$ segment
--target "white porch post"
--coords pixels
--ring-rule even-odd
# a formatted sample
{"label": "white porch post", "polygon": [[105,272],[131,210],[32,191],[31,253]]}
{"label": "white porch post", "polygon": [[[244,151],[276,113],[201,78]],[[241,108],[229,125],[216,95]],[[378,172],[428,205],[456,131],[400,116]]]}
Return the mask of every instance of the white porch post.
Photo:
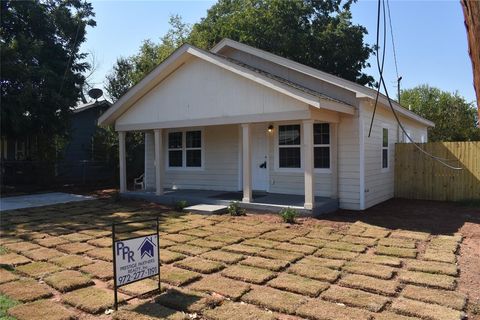
{"label": "white porch post", "polygon": [[303,145],[304,165],[305,199],[304,208],[309,210],[313,209],[314,203],[314,158],[313,135],[313,120],[303,120]]}
{"label": "white porch post", "polygon": [[126,185],[126,157],[125,140],[126,132],[122,131],[118,131],[119,143],[119,159],[120,181],[120,192],[126,192],[127,190]]}
{"label": "white porch post", "polygon": [[162,195],[163,193],[162,168],[163,170],[162,151],[161,153],[163,143],[162,130],[160,129],[156,129],[154,130],[155,160],[155,167],[156,195]]}
{"label": "white porch post", "polygon": [[242,156],[243,178],[243,197],[242,202],[247,202],[247,203],[251,202],[252,198],[251,173],[251,141],[250,128],[250,124],[242,124]]}

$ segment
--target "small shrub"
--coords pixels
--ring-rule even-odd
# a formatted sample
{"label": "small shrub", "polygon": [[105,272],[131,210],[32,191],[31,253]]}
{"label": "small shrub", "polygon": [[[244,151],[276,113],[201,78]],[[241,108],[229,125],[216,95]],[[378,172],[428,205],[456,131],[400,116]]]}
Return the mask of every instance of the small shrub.
{"label": "small shrub", "polygon": [[242,209],[237,201],[234,201],[233,203],[232,201],[228,207],[228,213],[233,216],[242,216],[246,214],[244,209]]}
{"label": "small shrub", "polygon": [[295,220],[298,215],[298,213],[296,210],[289,207],[288,208],[284,208],[280,211],[280,215],[285,223],[295,223]]}
{"label": "small shrub", "polygon": [[186,200],[181,200],[176,202],[174,207],[175,211],[179,212],[183,212],[184,208],[188,206],[188,204]]}

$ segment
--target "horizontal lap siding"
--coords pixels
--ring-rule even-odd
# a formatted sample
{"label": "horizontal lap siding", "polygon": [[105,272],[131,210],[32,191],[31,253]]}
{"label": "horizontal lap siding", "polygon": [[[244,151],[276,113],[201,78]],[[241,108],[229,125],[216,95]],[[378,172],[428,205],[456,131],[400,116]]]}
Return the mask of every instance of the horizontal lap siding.
{"label": "horizontal lap siding", "polygon": [[358,119],[354,116],[346,116],[341,118],[338,128],[338,187],[340,208],[347,209],[358,210],[360,205],[359,168],[360,168],[359,159]]}

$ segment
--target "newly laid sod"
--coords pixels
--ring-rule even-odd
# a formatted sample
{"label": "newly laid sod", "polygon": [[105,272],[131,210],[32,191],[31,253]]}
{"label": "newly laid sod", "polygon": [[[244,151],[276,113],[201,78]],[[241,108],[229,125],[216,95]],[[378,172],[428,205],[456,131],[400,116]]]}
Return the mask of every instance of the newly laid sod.
{"label": "newly laid sod", "polygon": [[215,272],[220,270],[226,267],[221,263],[208,260],[197,257],[190,257],[175,263],[174,262],[174,266],[189,270],[207,274]]}
{"label": "newly laid sod", "polygon": [[372,238],[362,237],[350,235],[346,235],[340,240],[343,242],[347,242],[349,243],[363,245],[368,246],[372,246],[376,244],[377,240],[376,238]]}
{"label": "newly laid sod", "polygon": [[[114,301],[114,296],[113,291],[102,289],[95,287],[88,287],[69,292],[61,297],[65,303],[89,313],[96,314],[105,310],[113,305]],[[123,299],[122,295],[119,295],[119,301],[122,301]]]}
{"label": "newly laid sod", "polygon": [[74,243],[70,243],[57,246],[56,248],[61,251],[71,254],[80,254],[96,248],[95,246],[90,245],[86,243],[78,242],[72,242]]}
{"label": "newly laid sod", "polygon": [[297,252],[307,254],[313,254],[317,249],[316,247],[308,245],[294,244],[284,242],[274,248],[276,249]]}
{"label": "newly laid sod", "polygon": [[11,272],[6,270],[7,269],[0,268],[0,284],[16,280],[20,277],[19,276]]}
{"label": "newly laid sod", "polygon": [[311,297],[317,297],[321,292],[325,290],[329,287],[329,283],[316,280],[291,274],[286,273],[282,273],[275,278],[269,281],[267,284],[272,287],[283,290],[310,296]]}
{"label": "newly laid sod", "polygon": [[198,239],[194,236],[183,234],[165,234],[162,238],[161,236],[161,240],[168,240],[179,243],[185,243],[194,240]]}
{"label": "newly laid sod", "polygon": [[294,264],[288,268],[288,272],[314,279],[319,280],[330,282],[333,282],[339,277],[340,273],[339,271],[329,268],[320,266],[314,262],[313,263],[309,262],[301,262]]}
{"label": "newly laid sod", "polygon": [[387,295],[391,296],[396,294],[399,283],[396,281],[384,280],[372,277],[362,275],[352,274],[348,274],[343,276],[338,283],[343,286],[366,291],[379,294]]}
{"label": "newly laid sod", "polygon": [[407,269],[414,271],[420,271],[430,273],[435,273],[456,276],[458,275],[458,268],[456,264],[438,262],[428,261],[415,260],[411,260],[407,262]]}
{"label": "newly laid sod", "polygon": [[159,254],[160,260],[160,262],[163,264],[168,264],[185,258],[186,256],[180,253],[174,252],[165,249],[161,249],[163,250],[160,250],[160,256]]}
{"label": "newly laid sod", "polygon": [[324,246],[328,241],[323,239],[317,239],[305,237],[298,237],[291,240],[290,239],[290,243],[297,244],[307,245],[317,247],[315,248],[320,248]]}
{"label": "newly laid sod", "polygon": [[42,246],[50,248],[56,247],[56,246],[69,243],[70,242],[66,240],[59,237],[51,236],[48,237],[40,239],[35,239],[34,242]]}
{"label": "newly laid sod", "polygon": [[22,242],[24,241],[20,242],[6,244],[2,245],[9,250],[13,252],[20,253],[31,250],[40,248],[42,247],[38,245],[30,242]]}
{"label": "newly laid sod", "polygon": [[102,238],[92,239],[87,241],[88,244],[98,247],[111,247],[112,245],[112,239],[109,237],[104,237]]}
{"label": "newly laid sod", "polygon": [[[140,281],[134,282],[124,286],[120,287],[119,290],[120,291],[127,294],[135,296],[140,296],[147,293],[158,293],[159,286],[158,279],[158,278],[147,278]],[[160,291],[164,290],[163,286],[161,286]]]}
{"label": "newly laid sod", "polygon": [[404,230],[396,230],[391,233],[390,237],[395,238],[400,238],[413,239],[421,241],[425,241],[429,239],[429,235],[428,233],[412,231]]}
{"label": "newly laid sod", "polygon": [[265,250],[258,253],[257,255],[262,256],[260,257],[275,259],[287,261],[291,263],[292,263],[302,258],[305,255],[302,253],[283,250],[271,249],[265,249]]}
{"label": "newly laid sod", "polygon": [[33,262],[28,264],[17,267],[16,270],[22,273],[31,277],[38,278],[40,278],[45,276],[51,273],[56,272],[62,270],[62,268],[54,264],[47,262]]}
{"label": "newly laid sod", "polygon": [[[204,238],[208,236],[212,235],[212,232],[207,231],[200,229],[188,229],[190,230],[185,230],[180,232],[180,234],[188,235],[200,238]],[[161,240],[162,242],[162,238],[161,236]]]}
{"label": "newly laid sod", "polygon": [[340,260],[323,258],[311,256],[308,256],[296,262],[299,263],[312,264],[317,266],[330,268],[333,269],[340,269],[346,262],[347,261]]}
{"label": "newly laid sod", "polygon": [[455,310],[441,306],[417,301],[404,298],[399,298],[394,300],[391,306],[391,309],[397,312],[405,315],[418,317],[424,319],[447,320],[458,320],[463,319],[463,312]]}
{"label": "newly laid sod", "polygon": [[400,281],[410,284],[414,284],[449,290],[454,290],[456,286],[456,279],[453,277],[445,275],[425,273],[423,272],[407,271],[403,271],[399,273],[399,277]]}
{"label": "newly laid sod", "polygon": [[38,248],[40,249],[36,249],[24,252],[24,255],[33,260],[38,261],[44,261],[52,259],[56,257],[63,256],[64,254],[57,250],[48,248]]}
{"label": "newly laid sod", "polygon": [[175,286],[181,286],[199,279],[201,275],[195,272],[174,267],[169,265],[165,266],[161,266],[160,271],[162,281]]}
{"label": "newly laid sod", "polygon": [[391,256],[403,258],[415,258],[417,254],[417,253],[416,249],[403,248],[390,246],[386,246],[378,245],[375,251],[376,254]]}
{"label": "newly laid sod", "polygon": [[104,261],[99,261],[92,264],[87,265],[80,268],[80,271],[87,273],[91,275],[96,278],[102,279],[103,280],[107,280],[113,278],[113,273],[112,264]]}
{"label": "newly laid sod", "polygon": [[0,255],[0,265],[11,266],[26,264],[30,262],[31,260],[21,255],[14,253],[8,253]]}
{"label": "newly laid sod", "polygon": [[261,309],[252,305],[232,302],[226,302],[212,310],[207,310],[204,314],[208,319],[217,320],[229,320],[233,319],[240,320],[274,320],[278,318],[272,314],[272,313]]}
{"label": "newly laid sod", "polygon": [[382,279],[392,279],[395,269],[390,267],[376,264],[365,263],[361,262],[353,262],[355,261],[346,263],[342,270],[352,273],[370,276],[375,277]]}
{"label": "newly laid sod", "polygon": [[90,250],[86,253],[86,255],[93,258],[110,262],[113,261],[113,256],[112,249],[108,247],[103,247],[105,248],[97,248]]}
{"label": "newly laid sod", "polygon": [[247,282],[258,284],[262,284],[271,279],[276,275],[275,273],[265,269],[257,268],[248,266],[240,265],[233,265],[222,271],[222,275],[226,277]]}
{"label": "newly laid sod", "polygon": [[91,259],[85,258],[81,256],[75,255],[64,255],[66,256],[62,256],[54,258],[48,261],[67,269],[78,268],[84,266],[94,263]]}
{"label": "newly laid sod", "polygon": [[466,295],[452,291],[439,290],[435,289],[421,287],[417,286],[407,285],[401,292],[402,296],[410,299],[417,300],[425,302],[437,304],[459,310],[463,310],[465,306],[466,302]]}
{"label": "newly laid sod", "polygon": [[395,267],[401,267],[402,263],[402,260],[398,258],[389,256],[378,255],[366,254],[360,254],[355,260],[355,261],[360,262],[364,262],[369,263],[378,264]]}
{"label": "newly laid sod", "polygon": [[216,275],[205,277],[189,286],[190,289],[195,290],[207,292],[214,292],[230,298],[236,300],[242,296],[246,292],[250,289],[250,285],[246,284],[246,283],[223,277]]}
{"label": "newly laid sod", "polygon": [[438,238],[433,238],[426,246],[430,249],[441,251],[447,251],[452,253],[456,252],[459,246],[459,242],[455,239],[444,238],[440,238],[436,237]]}
{"label": "newly laid sod", "polygon": [[255,267],[266,269],[273,271],[279,271],[289,265],[288,261],[279,260],[275,259],[270,259],[259,257],[252,257],[250,256],[245,259],[246,260],[240,261],[240,264]]}
{"label": "newly laid sod", "polygon": [[145,302],[135,306],[130,306],[122,309],[114,313],[113,318],[115,320],[129,320],[133,319],[138,320],[151,320],[155,319],[178,320],[187,320],[188,316],[181,312],[176,311],[161,305],[153,302]]}
{"label": "newly laid sod", "polygon": [[216,234],[209,236],[205,237],[205,240],[220,242],[227,244],[232,244],[240,242],[245,239],[244,238],[239,236],[232,236],[224,234]]}
{"label": "newly laid sod", "polygon": [[419,320],[419,318],[415,317],[406,316],[404,315],[400,315],[400,314],[388,311],[385,311],[379,314],[375,314],[374,320]]}
{"label": "newly laid sod", "polygon": [[353,289],[336,286],[332,286],[327,290],[320,295],[323,299],[338,303],[342,303],[348,306],[358,307],[365,308],[371,311],[376,312],[382,309],[385,304],[390,300],[383,296],[366,292],[364,291]]}
{"label": "newly laid sod", "polygon": [[340,250],[329,248],[321,248],[313,255],[320,257],[332,259],[345,260],[351,260],[358,256],[358,253],[347,251]]}
{"label": "newly laid sod", "polygon": [[273,288],[265,287],[256,287],[242,297],[242,300],[271,310],[282,312],[290,314],[294,314],[297,308],[302,304],[306,302],[306,298],[300,295],[279,290]]}
{"label": "newly laid sod", "polygon": [[264,250],[264,248],[241,244],[234,244],[223,247],[222,250],[241,254],[254,255]]}
{"label": "newly laid sod", "polygon": [[366,237],[375,238],[377,239],[386,237],[390,234],[390,230],[388,230],[380,228],[366,228],[366,230],[362,233],[361,234],[362,237]]}
{"label": "newly laid sod", "polygon": [[75,319],[75,313],[69,310],[63,306],[59,303],[48,300],[40,300],[38,301],[32,302],[15,306],[8,311],[10,315],[18,319],[27,320],[36,320],[40,319],[45,320],[66,320]]}
{"label": "newly laid sod", "polygon": [[156,302],[169,308],[185,312],[193,313],[197,313],[204,309],[208,308],[213,307],[219,304],[223,299],[217,298],[211,296],[190,291],[184,290],[172,289],[167,291],[163,294],[155,298]]}
{"label": "newly laid sod", "polygon": [[392,238],[391,238],[384,238],[379,240],[378,244],[384,246],[390,246],[406,248],[415,249],[416,247],[416,241],[413,239]]}
{"label": "newly laid sod", "polygon": [[233,253],[220,250],[216,250],[214,251],[210,251],[203,254],[200,256],[202,257],[210,260],[222,262],[229,264],[237,263],[238,262],[244,258],[245,256],[241,254]]}
{"label": "newly laid sod", "polygon": [[52,292],[48,286],[44,284],[41,284],[34,280],[28,279],[19,279],[21,280],[5,283],[0,285],[0,293],[4,294],[12,299],[17,300],[23,302],[27,302],[40,299],[45,298],[52,296]]}
{"label": "newly laid sod", "polygon": [[365,251],[367,246],[358,244],[354,244],[347,242],[340,241],[336,241],[334,242],[330,242],[326,244],[325,243],[325,248],[329,248],[338,250],[349,251],[360,253]]}
{"label": "newly laid sod", "polygon": [[271,231],[261,235],[261,238],[277,241],[288,241],[296,237],[301,236],[303,235],[301,234],[295,233],[293,232],[289,232],[285,230],[274,230],[276,231]]}
{"label": "newly laid sod", "polygon": [[300,316],[305,317],[310,319],[321,320],[329,319],[362,320],[367,320],[371,319],[370,314],[366,311],[360,309],[352,308],[346,306],[317,299],[315,299],[299,307],[296,312]]}
{"label": "newly laid sod", "polygon": [[169,247],[169,251],[173,251],[188,255],[199,255],[208,251],[210,251],[210,249],[208,248],[196,246],[189,244],[178,244],[180,245],[176,245]]}
{"label": "newly laid sod", "polygon": [[223,242],[207,240],[203,239],[196,239],[186,243],[188,244],[204,248],[213,249],[218,249],[224,246],[225,245]]}
{"label": "newly laid sod", "polygon": [[61,292],[65,292],[88,286],[95,284],[91,279],[91,278],[85,275],[80,272],[72,270],[65,270],[53,274],[48,276],[44,279],[45,283],[58,290]]}
{"label": "newly laid sod", "polygon": [[274,248],[281,244],[282,242],[265,239],[259,238],[251,238],[253,239],[248,239],[242,242],[242,244],[269,249]]}
{"label": "newly laid sod", "polygon": [[81,233],[70,233],[72,234],[64,235],[60,236],[60,238],[64,239],[70,242],[82,242],[93,239],[93,237],[89,235]]}
{"label": "newly laid sod", "polygon": [[423,256],[424,261],[425,260],[441,262],[450,263],[456,263],[456,256],[454,253],[447,251],[441,251],[433,249],[429,249],[427,248]]}

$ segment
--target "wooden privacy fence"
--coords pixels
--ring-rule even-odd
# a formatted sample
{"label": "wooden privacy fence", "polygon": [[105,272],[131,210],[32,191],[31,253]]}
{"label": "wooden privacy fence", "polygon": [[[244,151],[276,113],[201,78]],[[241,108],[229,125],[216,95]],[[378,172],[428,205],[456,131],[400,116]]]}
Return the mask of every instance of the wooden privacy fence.
{"label": "wooden privacy fence", "polygon": [[463,170],[454,170],[447,167],[429,157],[417,149],[414,144],[404,143],[396,144],[395,151],[395,196],[400,198],[453,201],[480,199],[480,141],[472,142],[438,142],[419,144],[423,149],[429,153],[448,160],[444,162],[455,167],[461,167]]}

